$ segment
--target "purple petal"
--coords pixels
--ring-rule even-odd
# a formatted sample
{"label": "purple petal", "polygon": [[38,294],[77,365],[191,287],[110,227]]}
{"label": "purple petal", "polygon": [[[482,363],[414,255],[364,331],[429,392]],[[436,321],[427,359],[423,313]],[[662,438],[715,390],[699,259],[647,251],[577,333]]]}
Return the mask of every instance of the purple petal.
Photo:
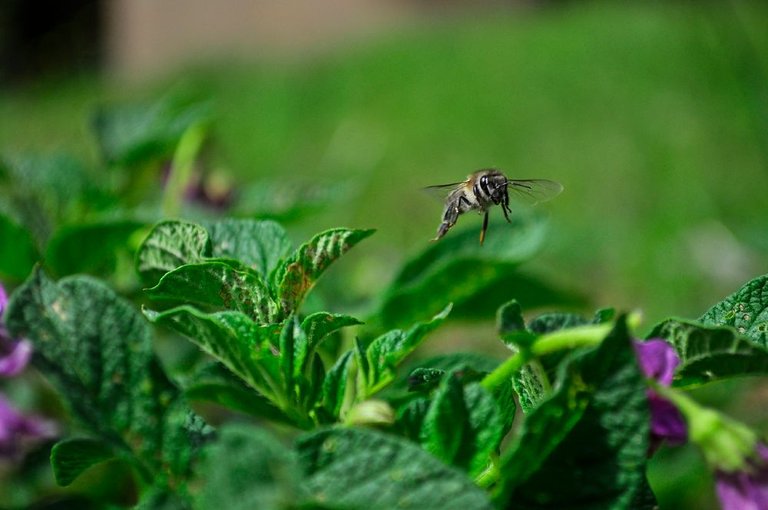
{"label": "purple petal", "polygon": [[651,414],[651,428],[652,442],[660,442],[665,439],[670,445],[681,445],[685,443],[687,439],[687,424],[684,418],[678,409],[670,402],[649,391],[648,398]]}
{"label": "purple petal", "polygon": [[767,465],[768,465],[768,447],[763,443],[758,443],[756,450],[757,457],[759,461]]}
{"label": "purple petal", "polygon": [[761,484],[751,476],[743,471],[728,473],[718,471],[716,474],[716,486],[717,494],[723,510],[768,510],[768,489],[765,484]]}
{"label": "purple petal", "polygon": [[16,459],[23,450],[24,445],[42,439],[53,438],[57,433],[57,428],[53,422],[34,416],[26,416],[12,407],[8,401],[0,393],[0,458],[9,458]]}
{"label": "purple petal", "polygon": [[723,510],[768,510],[768,447],[762,443],[757,443],[755,450],[755,456],[749,459],[746,467],[742,470],[732,472],[716,471],[716,488]]}
{"label": "purple petal", "polygon": [[669,386],[672,382],[674,376],[674,372],[680,361],[673,347],[663,340],[659,339],[653,339],[642,342],[634,342],[634,346],[640,367],[645,376],[653,379],[665,386]]}
{"label": "purple petal", "polygon": [[5,377],[12,377],[18,375],[27,365],[31,357],[33,351],[31,342],[27,340],[14,341],[3,338],[3,333],[0,329],[0,376]]}
{"label": "purple petal", "polygon": [[2,314],[7,304],[8,299],[7,296],[6,292],[1,283],[0,286],[0,319],[2,318]]}

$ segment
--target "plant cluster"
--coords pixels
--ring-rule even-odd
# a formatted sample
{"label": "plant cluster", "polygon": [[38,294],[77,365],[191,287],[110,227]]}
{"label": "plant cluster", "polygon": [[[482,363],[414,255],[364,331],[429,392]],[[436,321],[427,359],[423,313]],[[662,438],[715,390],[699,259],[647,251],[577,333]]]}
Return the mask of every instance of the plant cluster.
{"label": "plant cluster", "polygon": [[[60,494],[57,504],[132,506],[139,508],[380,509],[652,509],[658,504],[646,477],[648,459],[664,444],[697,444],[715,476],[723,508],[767,508],[768,448],[750,428],[695,401],[686,391],[704,383],[768,372],[768,275],[754,279],[695,320],[667,319],[639,339],[638,316],[603,308],[590,318],[569,312],[552,312],[526,319],[521,308],[572,302],[574,298],[519,270],[518,265],[533,255],[545,236],[541,217],[527,213],[517,216],[505,235],[492,236],[481,249],[473,230],[457,232],[406,261],[382,296],[358,317],[326,311],[332,307],[318,297],[310,314],[306,298],[326,269],[373,231],[338,228],[325,230],[294,249],[283,226],[271,220],[239,219],[163,220],[148,229],[146,220],[93,221],[77,227],[77,221],[105,213],[95,205],[87,212],[63,195],[53,202],[70,211],[70,226],[48,221],[62,211],[40,210],[36,229],[3,215],[3,252],[22,254],[3,261],[0,271],[13,277],[28,272],[28,261],[48,255],[1,305],[0,376],[17,375],[29,359],[55,390],[70,418],[55,428],[0,403],[0,454],[25,438],[59,438],[50,450],[50,462],[57,485],[78,489]],[[421,343],[448,319],[487,316],[495,311],[498,337],[510,350],[505,361],[476,353],[451,353],[425,359],[408,359]],[[186,188],[204,124],[195,119],[178,132],[167,189],[171,195]],[[182,372],[157,355],[158,344],[178,341],[182,335],[200,348]],[[85,490],[94,472],[109,466],[120,473],[100,495]],[[130,272],[124,263],[100,264],[119,245],[133,251]],[[122,296],[114,289],[134,277],[145,287],[140,296]],[[123,142],[123,158],[147,143]],[[15,217],[31,222],[35,212],[17,208]],[[9,246],[6,239],[30,241]]]}

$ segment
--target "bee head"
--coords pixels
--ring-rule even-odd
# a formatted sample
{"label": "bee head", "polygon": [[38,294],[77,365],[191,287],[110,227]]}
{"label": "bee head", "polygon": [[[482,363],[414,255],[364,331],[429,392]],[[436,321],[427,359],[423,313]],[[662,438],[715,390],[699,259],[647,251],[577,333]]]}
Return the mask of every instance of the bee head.
{"label": "bee head", "polygon": [[485,181],[485,187],[488,191],[489,198],[496,204],[501,203],[507,192],[508,179],[504,174],[497,170],[491,170],[480,178]]}

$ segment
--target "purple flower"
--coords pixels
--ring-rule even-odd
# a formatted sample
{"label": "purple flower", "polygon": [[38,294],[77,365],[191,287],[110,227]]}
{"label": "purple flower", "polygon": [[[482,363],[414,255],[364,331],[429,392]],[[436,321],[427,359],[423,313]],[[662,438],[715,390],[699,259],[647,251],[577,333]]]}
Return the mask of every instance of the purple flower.
{"label": "purple flower", "polygon": [[53,438],[57,432],[55,423],[36,416],[26,416],[14,409],[6,399],[0,393],[0,458],[18,459],[26,447],[41,439]]}
{"label": "purple flower", "polygon": [[731,472],[726,472],[720,469],[716,470],[716,488],[718,497],[724,510],[768,510],[768,447],[762,443],[757,443],[755,450],[755,455],[747,460],[745,465],[742,469]]}
{"label": "purple flower", "polygon": [[[686,442],[688,433],[685,419],[675,405],[649,388],[647,394],[651,415],[651,441],[650,452],[655,451],[664,440],[673,445],[679,445]],[[654,380],[659,384],[667,387],[671,385],[674,376],[674,372],[680,361],[673,347],[663,340],[659,339],[652,339],[644,342],[634,342],[634,347],[640,368],[646,377]]]}
{"label": "purple flower", "polygon": [[8,299],[5,290],[0,283],[0,376],[5,377],[12,377],[18,375],[24,368],[27,364],[32,354],[32,346],[29,341],[12,339],[9,334],[2,319],[2,314],[7,304]]}
{"label": "purple flower", "polygon": [[[198,170],[194,170],[185,186],[183,197],[186,202],[204,207],[210,209],[221,211],[228,209],[233,204],[234,194],[234,190],[232,185],[226,177],[220,174],[204,174]],[[169,163],[163,168],[162,177],[162,184],[165,189],[170,179],[171,171],[171,167]]]}

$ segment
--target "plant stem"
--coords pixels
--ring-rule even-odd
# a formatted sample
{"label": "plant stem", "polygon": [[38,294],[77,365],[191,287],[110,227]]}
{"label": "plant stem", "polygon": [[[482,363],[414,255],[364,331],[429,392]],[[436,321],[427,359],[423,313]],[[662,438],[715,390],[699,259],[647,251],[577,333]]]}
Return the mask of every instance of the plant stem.
{"label": "plant stem", "polygon": [[491,390],[499,386],[510,379],[512,375],[519,371],[522,367],[530,358],[530,351],[519,351],[511,356],[498,367],[490,373],[481,381],[481,385],[487,390]]}
{"label": "plant stem", "polygon": [[195,161],[205,139],[206,133],[206,124],[199,122],[190,126],[182,135],[174,154],[164,192],[162,205],[163,213],[166,217],[174,217],[180,214],[185,191],[192,175]]}
{"label": "plant stem", "polygon": [[611,330],[613,324],[600,324],[583,326],[555,331],[539,338],[529,347],[525,350],[521,350],[509,358],[481,381],[481,385],[486,389],[491,390],[506,382],[532,358],[536,358],[562,350],[593,346],[599,344]]}
{"label": "plant stem", "polygon": [[487,488],[493,485],[500,478],[499,459],[498,455],[492,454],[490,457],[490,462],[486,469],[477,476],[474,481],[476,485],[482,488]]}

